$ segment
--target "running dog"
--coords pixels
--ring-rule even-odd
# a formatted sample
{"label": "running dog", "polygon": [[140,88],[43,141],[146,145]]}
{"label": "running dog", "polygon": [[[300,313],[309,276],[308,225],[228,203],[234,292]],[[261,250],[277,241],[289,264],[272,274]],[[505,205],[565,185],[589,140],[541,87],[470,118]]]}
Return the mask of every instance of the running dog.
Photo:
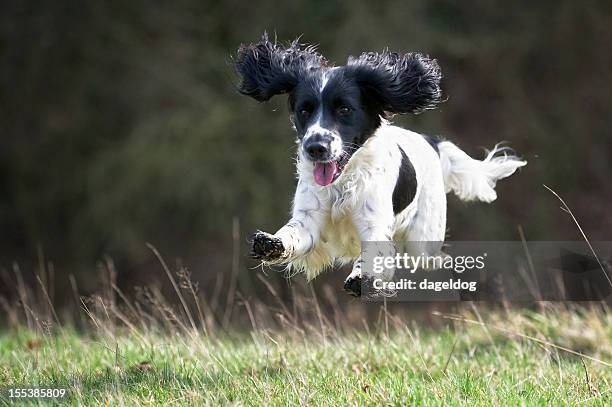
{"label": "running dog", "polygon": [[289,269],[305,272],[308,279],[314,278],[323,270],[337,264],[353,263],[352,271],[345,281],[344,288],[353,295],[361,295],[362,273],[362,242],[392,242],[395,248],[413,247],[419,242],[444,242],[446,229],[446,193],[453,192],[462,200],[491,202],[496,199],[495,182],[511,175],[527,163],[513,155],[508,148],[495,146],[482,161],[472,158],[451,142],[423,135],[393,125],[388,121],[395,114],[417,113],[436,107],[441,100],[440,80],[442,76],[437,61],[419,53],[369,52],[349,58],[345,66],[333,66],[312,46],[302,46],[296,41],[284,46],[264,35],[258,43],[240,46],[233,63],[240,80],[237,86],[240,93],[263,103],[276,95],[287,94],[293,123],[297,136],[297,168],[298,180],[291,219],[274,234],[259,231],[253,235],[252,256],[266,264],[286,264]]}

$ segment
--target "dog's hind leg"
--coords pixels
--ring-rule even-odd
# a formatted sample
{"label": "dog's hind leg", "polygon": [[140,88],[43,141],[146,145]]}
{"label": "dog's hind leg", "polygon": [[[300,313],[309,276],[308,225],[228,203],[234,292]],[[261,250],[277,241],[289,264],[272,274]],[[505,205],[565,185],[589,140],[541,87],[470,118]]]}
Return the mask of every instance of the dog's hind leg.
{"label": "dog's hind leg", "polygon": [[[362,284],[367,283],[375,277],[363,271],[364,258],[370,259],[376,256],[394,257],[396,253],[394,244],[391,238],[394,220],[393,213],[391,207],[391,202],[377,199],[373,199],[364,204],[353,219],[355,225],[362,243],[362,253],[353,264],[353,268],[349,276],[345,279],[344,288],[349,294],[356,296],[361,296],[362,292]],[[394,270],[387,270],[383,277],[387,279],[392,275]]]}
{"label": "dog's hind leg", "polygon": [[360,256],[354,261],[351,273],[346,277],[344,285],[344,290],[350,294],[354,296],[361,296],[362,272],[362,268],[363,260],[361,256]]}
{"label": "dog's hind leg", "polygon": [[441,177],[436,177],[423,187],[419,196],[415,213],[400,229],[397,238],[398,242],[397,246],[399,251],[415,256],[422,255],[438,255],[445,240],[446,228],[446,218],[447,208],[446,195],[442,182]]}

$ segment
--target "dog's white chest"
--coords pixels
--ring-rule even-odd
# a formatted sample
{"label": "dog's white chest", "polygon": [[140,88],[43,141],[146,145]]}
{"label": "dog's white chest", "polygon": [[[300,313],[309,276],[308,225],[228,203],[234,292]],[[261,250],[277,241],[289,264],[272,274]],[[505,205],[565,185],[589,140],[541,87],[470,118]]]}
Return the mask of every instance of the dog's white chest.
{"label": "dog's white chest", "polygon": [[349,214],[338,215],[334,216],[329,216],[326,221],[321,231],[320,242],[333,257],[341,259],[344,258],[353,259],[359,256],[361,248],[361,241],[353,220]]}

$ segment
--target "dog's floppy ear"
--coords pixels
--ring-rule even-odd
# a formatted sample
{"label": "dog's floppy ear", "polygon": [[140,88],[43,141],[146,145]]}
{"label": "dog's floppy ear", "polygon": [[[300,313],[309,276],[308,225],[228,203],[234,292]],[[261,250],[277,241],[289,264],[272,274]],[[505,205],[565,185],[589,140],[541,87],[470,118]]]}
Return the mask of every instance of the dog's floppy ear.
{"label": "dog's floppy ear", "polygon": [[388,117],[394,114],[409,113],[418,113],[435,107],[440,101],[441,97],[440,82],[442,76],[437,61],[419,53],[400,54],[386,51],[381,53],[367,52],[356,58],[350,57],[347,64],[347,73],[354,77],[368,101],[380,110],[380,114],[384,117]]}
{"label": "dog's floppy ear", "polygon": [[279,45],[276,40],[271,43],[266,32],[264,33],[260,41],[254,44],[246,45],[241,45],[237,53],[234,63],[235,68],[240,78],[238,89],[240,93],[249,96],[261,102],[269,100],[274,95],[291,92],[308,70],[315,69],[322,66],[325,62],[324,58],[316,52],[314,46],[308,46],[302,49],[297,39],[286,47]]}

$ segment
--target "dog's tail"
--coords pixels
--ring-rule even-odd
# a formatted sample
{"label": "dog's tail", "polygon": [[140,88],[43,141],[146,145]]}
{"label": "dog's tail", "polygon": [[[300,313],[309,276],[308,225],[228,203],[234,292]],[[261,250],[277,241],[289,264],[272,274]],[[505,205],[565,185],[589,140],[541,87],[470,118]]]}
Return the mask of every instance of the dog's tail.
{"label": "dog's tail", "polygon": [[520,159],[513,154],[511,149],[497,145],[491,150],[483,160],[473,159],[458,147],[449,141],[442,141],[437,144],[442,167],[446,192],[454,192],[460,199],[465,201],[478,200],[486,202],[493,202],[497,197],[495,189],[496,181],[510,176],[520,167],[528,163]]}

